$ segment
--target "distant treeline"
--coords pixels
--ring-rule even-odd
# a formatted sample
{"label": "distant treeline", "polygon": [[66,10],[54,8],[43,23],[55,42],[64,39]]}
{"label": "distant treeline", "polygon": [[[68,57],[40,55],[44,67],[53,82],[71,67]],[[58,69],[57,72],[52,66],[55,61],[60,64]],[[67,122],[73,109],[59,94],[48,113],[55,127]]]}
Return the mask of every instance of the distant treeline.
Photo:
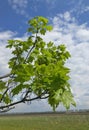
{"label": "distant treeline", "polygon": [[66,111],[54,112],[32,112],[26,113],[28,112],[22,113],[16,113],[18,112],[14,113],[0,113],[0,116],[12,116],[25,115],[27,116],[34,115],[32,116],[37,115],[52,115],[65,114],[89,114],[89,110],[82,109],[80,110],[70,110]]}

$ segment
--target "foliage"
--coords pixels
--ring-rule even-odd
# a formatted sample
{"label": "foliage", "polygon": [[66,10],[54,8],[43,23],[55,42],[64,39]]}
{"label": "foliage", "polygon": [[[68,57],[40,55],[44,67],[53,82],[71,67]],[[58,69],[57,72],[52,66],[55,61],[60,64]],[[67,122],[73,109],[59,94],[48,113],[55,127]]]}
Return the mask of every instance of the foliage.
{"label": "foliage", "polygon": [[[70,54],[66,49],[65,45],[63,44],[56,46],[53,42],[49,42],[47,43],[42,39],[42,35],[45,35],[46,32],[52,30],[52,25],[51,27],[48,23],[48,19],[47,19],[43,17],[36,17],[34,18],[28,22],[29,26],[28,30],[29,36],[27,40],[26,41],[16,40],[9,40],[8,43],[7,48],[11,48],[13,56],[9,61],[9,67],[11,71],[8,79],[5,84],[4,82],[0,81],[0,90],[5,89],[4,93],[1,93],[1,102],[5,102],[3,103],[8,104],[10,105],[1,106],[0,108],[4,108],[8,106],[9,107],[22,102],[35,100],[36,99],[43,99],[48,98],[48,102],[53,108],[54,111],[58,106],[61,102],[68,110],[71,104],[75,106],[75,102],[74,102],[72,93],[71,92],[69,81],[70,77],[69,76],[70,69],[64,65],[66,61],[70,56]],[[19,101],[13,103],[14,96],[16,96],[19,95]],[[32,99],[31,95],[33,95],[34,93],[34,97]]]}

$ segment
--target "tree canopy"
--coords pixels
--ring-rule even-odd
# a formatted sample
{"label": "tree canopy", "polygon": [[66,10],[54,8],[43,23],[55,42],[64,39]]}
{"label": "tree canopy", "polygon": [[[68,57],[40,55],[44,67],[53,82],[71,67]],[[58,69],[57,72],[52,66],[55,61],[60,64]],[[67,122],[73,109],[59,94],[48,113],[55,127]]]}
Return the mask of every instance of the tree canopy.
{"label": "tree canopy", "polygon": [[[45,18],[41,16],[38,16],[28,21],[29,26],[28,31],[29,35],[27,39],[28,40],[22,41],[24,40],[8,40],[8,44],[6,47],[12,50],[12,57],[9,61],[8,64],[10,69],[10,73],[0,77],[0,109],[2,110],[6,110],[11,109],[11,107],[16,105],[16,104],[29,102],[39,99],[45,99],[47,98],[48,103],[52,106],[53,110],[55,110],[61,102],[67,109],[69,109],[71,104],[75,106],[76,105],[71,91],[71,87],[69,82],[70,76],[69,77],[70,70],[69,68],[65,66],[66,61],[69,57],[70,59],[70,54],[67,50],[64,44],[55,45],[52,41],[51,43],[51,41],[47,43],[42,39],[42,35],[45,35],[46,32],[52,30],[52,26],[48,24],[48,19]],[[16,101],[14,101],[14,97],[18,97]]]}

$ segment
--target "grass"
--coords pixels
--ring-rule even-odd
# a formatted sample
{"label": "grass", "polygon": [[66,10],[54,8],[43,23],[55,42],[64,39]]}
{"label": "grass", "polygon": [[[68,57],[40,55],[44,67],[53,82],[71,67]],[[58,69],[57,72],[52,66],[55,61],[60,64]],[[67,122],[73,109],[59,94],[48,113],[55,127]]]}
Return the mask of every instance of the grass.
{"label": "grass", "polygon": [[54,114],[47,115],[48,114],[44,115],[25,115],[9,116],[0,116],[0,130],[89,130],[89,114],[85,115],[87,114],[76,114],[78,115],[72,114],[58,114],[52,115]]}

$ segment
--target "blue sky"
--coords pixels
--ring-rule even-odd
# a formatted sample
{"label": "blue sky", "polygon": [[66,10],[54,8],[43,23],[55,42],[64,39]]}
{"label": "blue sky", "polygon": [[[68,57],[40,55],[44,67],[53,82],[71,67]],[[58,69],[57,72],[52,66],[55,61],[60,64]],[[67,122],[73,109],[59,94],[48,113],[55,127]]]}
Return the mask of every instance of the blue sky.
{"label": "blue sky", "polygon": [[27,21],[32,17],[40,15],[47,17],[53,17],[57,15],[57,14],[64,13],[67,11],[71,12],[72,16],[73,14],[76,19],[77,19],[79,23],[82,23],[87,22],[89,24],[88,22],[89,20],[88,16],[89,12],[89,1],[87,0],[70,0],[72,1],[67,0],[61,1],[63,0],[23,0],[25,1],[21,0],[3,0],[0,4],[0,18],[1,16],[0,25],[0,30],[10,30],[18,32],[19,35],[23,34],[26,31],[27,27]]}
{"label": "blue sky", "polygon": [[[56,44],[65,43],[72,56],[70,60],[68,61],[66,65],[71,69],[71,78],[70,82],[72,87],[72,91],[74,95],[75,100],[77,104],[77,108],[75,109],[89,108],[89,0],[37,0],[2,0],[0,4],[0,56],[0,75],[2,75],[8,72],[9,72],[8,66],[7,63],[11,56],[11,52],[7,49],[5,49],[6,44],[8,39],[18,38],[22,39],[26,39],[28,35],[26,31],[28,27],[27,21],[33,17],[36,16],[43,16],[48,18],[50,23],[53,25],[53,31],[49,33],[47,31],[47,35],[43,37],[46,42],[50,41],[51,39]],[[17,106],[17,108],[13,111],[46,111],[51,110],[46,101],[39,102],[37,101],[30,105],[26,105],[26,106],[22,104]],[[61,110],[64,108],[60,105],[57,110]]]}

